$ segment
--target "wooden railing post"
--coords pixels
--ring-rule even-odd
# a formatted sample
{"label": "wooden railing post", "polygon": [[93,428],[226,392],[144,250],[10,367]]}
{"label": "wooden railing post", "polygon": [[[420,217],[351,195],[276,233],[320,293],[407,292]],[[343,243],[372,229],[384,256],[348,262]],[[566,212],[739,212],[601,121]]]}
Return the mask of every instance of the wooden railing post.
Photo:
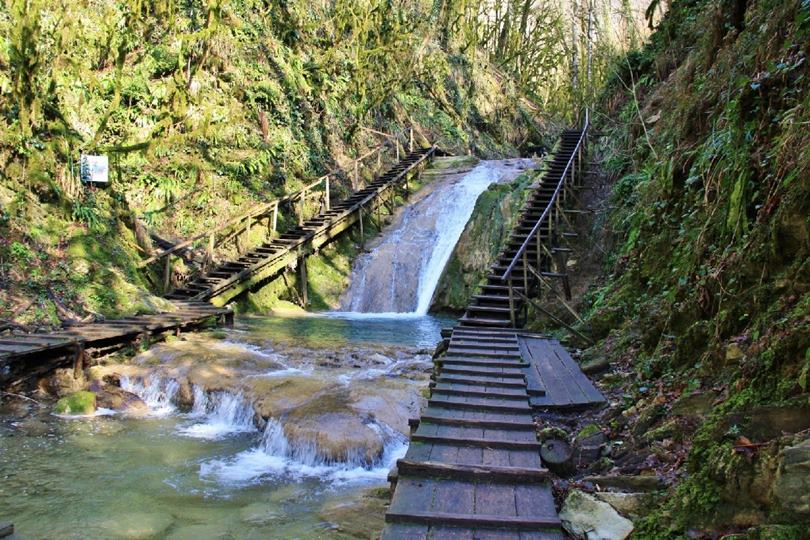
{"label": "wooden railing post", "polygon": [[354,190],[358,190],[360,186],[359,179],[359,160],[355,160],[354,165]]}
{"label": "wooden railing post", "polygon": [[328,174],[325,178],[325,206],[327,211],[331,210],[331,205],[330,182],[330,177]]}
{"label": "wooden railing post", "polygon": [[163,287],[164,293],[168,293],[170,290],[171,281],[172,273],[171,260],[172,256],[170,254],[165,257],[163,280]]}
{"label": "wooden railing post", "polygon": [[516,326],[515,301],[514,299],[513,282],[511,274],[509,277],[508,284],[509,299],[510,321],[514,329]]}
{"label": "wooden railing post", "polygon": [[364,222],[363,224],[364,216],[363,207],[361,206],[358,210],[359,217],[360,233],[360,241],[361,251],[364,250]]}
{"label": "wooden railing post", "polygon": [[528,259],[527,250],[523,250],[523,274],[524,290],[524,294],[528,294],[529,287],[528,282]]}
{"label": "wooden railing post", "polygon": [[539,230],[538,230],[535,237],[536,241],[536,266],[538,270],[541,269],[541,235]]}
{"label": "wooden railing post", "polygon": [[413,128],[411,127],[409,130],[409,152],[413,152],[414,148]]}
{"label": "wooden railing post", "polygon": [[280,203],[276,202],[273,209],[272,224],[272,229],[273,235],[275,235],[277,231],[278,214],[279,204]]}
{"label": "wooden railing post", "polygon": [[298,225],[303,227],[304,219],[305,204],[306,196],[306,189],[304,189],[301,194],[300,201],[300,206],[298,214]]}
{"label": "wooden railing post", "polygon": [[213,264],[214,258],[215,241],[215,237],[214,233],[209,234],[208,242],[207,253],[206,257],[209,264]]}
{"label": "wooden railing post", "polygon": [[300,291],[302,302],[302,306],[305,310],[309,303],[308,298],[308,281],[306,263],[306,256],[300,256],[298,260],[298,264],[300,277]]}

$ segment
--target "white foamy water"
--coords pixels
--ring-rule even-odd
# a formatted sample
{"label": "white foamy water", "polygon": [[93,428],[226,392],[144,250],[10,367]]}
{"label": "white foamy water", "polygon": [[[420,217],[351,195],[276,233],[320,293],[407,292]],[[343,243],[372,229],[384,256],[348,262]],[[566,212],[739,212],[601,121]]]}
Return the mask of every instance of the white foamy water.
{"label": "white foamy water", "polygon": [[383,455],[372,464],[368,464],[360,455],[350,456],[344,461],[329,461],[320,457],[314,444],[292,444],[285,435],[281,423],[274,419],[269,419],[261,440],[257,447],[238,454],[232,458],[211,460],[201,464],[200,475],[203,479],[213,479],[226,484],[247,484],[259,482],[264,478],[275,477],[286,477],[297,480],[305,478],[317,478],[335,484],[374,482],[384,481],[390,469],[396,461],[404,456],[407,450],[407,442],[403,436],[383,424],[371,424],[370,427],[379,433],[384,442]]}
{"label": "white foamy water", "polygon": [[208,393],[198,386],[194,386],[194,403],[193,408],[189,416],[195,419],[192,423],[179,428],[178,432],[185,436],[204,439],[219,439],[229,435],[240,433],[247,433],[256,431],[254,420],[255,414],[252,406],[242,395],[223,391]]}
{"label": "white foamy water", "polygon": [[150,416],[167,416],[177,411],[175,404],[173,402],[180,386],[176,380],[153,376],[146,379],[121,376],[120,381],[121,388],[140,397],[147,404]]}
{"label": "white foamy water", "polygon": [[405,208],[395,224],[387,230],[378,245],[369,253],[359,258],[353,269],[351,282],[342,303],[343,312],[331,315],[348,318],[417,317],[427,315],[436,289],[446,266],[472,214],[479,196],[493,183],[512,179],[520,172],[533,165],[532,160],[510,160],[506,161],[483,161],[472,170],[460,178],[437,180],[430,193]]}

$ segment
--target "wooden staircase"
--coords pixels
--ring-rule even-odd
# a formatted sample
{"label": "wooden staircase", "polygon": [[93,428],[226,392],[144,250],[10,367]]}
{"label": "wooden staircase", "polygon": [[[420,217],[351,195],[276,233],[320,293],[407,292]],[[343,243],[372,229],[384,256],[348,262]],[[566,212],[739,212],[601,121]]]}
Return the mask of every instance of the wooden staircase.
{"label": "wooden staircase", "polygon": [[[546,171],[522,209],[520,216],[508,239],[505,247],[492,267],[486,283],[479,294],[473,296],[473,301],[459,321],[462,326],[475,326],[508,328],[514,326],[511,317],[509,287],[503,276],[548,206],[552,199],[563,174],[568,172],[567,167],[578,147],[582,132],[578,130],[568,130],[563,133],[558,150]],[[550,259],[544,249],[536,243],[526,249],[525,253],[529,261],[539,261],[539,270],[546,272],[550,270]],[[526,290],[523,278],[526,269],[529,290],[536,286],[536,279],[520,261],[512,270],[514,275],[521,276],[514,289],[525,294],[532,292]],[[549,221],[553,216],[549,212],[540,223],[539,238],[543,244],[549,241]],[[513,295],[512,302],[515,313],[520,313],[524,303],[519,295]]]}

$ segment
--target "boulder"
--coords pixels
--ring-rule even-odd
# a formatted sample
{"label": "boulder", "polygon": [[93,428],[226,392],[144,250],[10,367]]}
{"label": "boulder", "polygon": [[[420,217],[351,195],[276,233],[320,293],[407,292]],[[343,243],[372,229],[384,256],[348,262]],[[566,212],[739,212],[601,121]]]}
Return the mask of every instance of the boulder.
{"label": "boulder", "polygon": [[650,506],[653,496],[647,493],[628,493],[606,492],[598,492],[593,494],[599,499],[611,505],[617,511],[621,514],[630,518],[636,518],[642,515],[646,514],[645,509]]}
{"label": "boulder", "polygon": [[86,381],[83,375],[78,378],[74,378],[74,369],[61,368],[55,370],[51,376],[40,383],[40,388],[49,394],[59,398],[84,390]]}
{"label": "boulder", "polygon": [[329,461],[358,461],[365,465],[371,464],[382,455],[384,443],[380,434],[366,424],[357,415],[344,412],[324,412],[320,414],[309,414],[299,415],[284,422],[284,433],[291,444],[300,448],[311,444],[318,457]]}
{"label": "boulder", "polygon": [[810,439],[806,439],[798,444],[787,447],[782,451],[782,462],[778,470],[774,487],[774,494],[781,505],[786,511],[801,514],[810,514]]}
{"label": "boulder", "polygon": [[96,394],[96,403],[97,407],[109,409],[121,412],[134,413],[143,413],[148,411],[148,406],[141,398],[132,393],[115,386],[108,385],[99,390]]}
{"label": "boulder", "polygon": [[634,528],[632,522],[618,513],[611,505],[591,495],[578,490],[574,490],[569,493],[564,502],[559,516],[563,527],[567,532],[576,538],[590,540],[623,540],[631,534]]}
{"label": "boulder", "polygon": [[86,415],[93,414],[96,410],[96,394],[88,391],[79,391],[62,398],[54,405],[54,413],[64,415]]}
{"label": "boulder", "polygon": [[131,511],[124,513],[119,513],[105,520],[98,525],[106,532],[105,536],[112,538],[138,540],[164,537],[166,532],[174,521],[170,514],[157,511],[153,512],[143,512]]}

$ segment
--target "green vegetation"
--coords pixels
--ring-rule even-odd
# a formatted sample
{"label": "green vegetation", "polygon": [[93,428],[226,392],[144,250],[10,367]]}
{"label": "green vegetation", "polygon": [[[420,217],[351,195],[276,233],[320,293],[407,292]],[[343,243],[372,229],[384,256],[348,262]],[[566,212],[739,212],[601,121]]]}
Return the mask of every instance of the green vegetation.
{"label": "green vegetation", "polygon": [[[759,526],[750,538],[798,538],[794,525],[806,518],[785,508],[785,501],[774,497],[773,470],[781,449],[797,440],[778,431],[758,435],[751,422],[730,419],[756,418],[766,406],[783,405],[788,412],[808,401],[807,373],[810,368],[810,162],[810,80],[806,58],[810,32],[810,2],[798,0],[703,1],[675,0],[647,46],[621,59],[600,100],[606,114],[597,119],[601,133],[597,151],[604,160],[607,174],[615,178],[610,224],[615,232],[606,285],[589,293],[589,320],[603,351],[634,374],[622,385],[629,405],[643,407],[646,388],[657,388],[660,397],[710,391],[717,394],[716,404],[692,436],[685,467],[687,473],[665,505],[642,522],[635,535],[640,538],[682,537],[688,529],[714,531]],[[665,455],[660,441],[648,444],[648,452]],[[753,441],[753,452],[746,451],[746,441]],[[657,425],[666,423],[669,415],[662,415]]]}
{"label": "green vegetation", "polygon": [[[535,115],[514,84],[491,69],[485,55],[455,42],[442,43],[433,32],[437,14],[430,3],[394,4],[385,0],[330,2],[235,0],[153,3],[136,0],[60,3],[37,0],[6,0],[0,7],[0,95],[0,238],[1,317],[22,324],[40,324],[97,313],[106,316],[152,310],[157,302],[148,292],[160,290],[160,269],[141,273],[135,267],[143,247],[133,231],[136,215],[163,238],[184,238],[222,223],[248,206],[300,188],[304,182],[349,161],[381,140],[363,126],[389,132],[414,125],[417,142],[429,140],[455,152],[471,149],[484,156],[515,154],[514,145],[536,140]],[[110,157],[111,187],[100,189],[79,183],[79,153],[104,154]],[[334,197],[349,193],[348,178],[333,184]]]}
{"label": "green vegetation", "polygon": [[54,406],[54,412],[58,414],[73,415],[84,415],[94,413],[96,409],[96,396],[93,392],[85,391],[79,391],[60,399]]}

